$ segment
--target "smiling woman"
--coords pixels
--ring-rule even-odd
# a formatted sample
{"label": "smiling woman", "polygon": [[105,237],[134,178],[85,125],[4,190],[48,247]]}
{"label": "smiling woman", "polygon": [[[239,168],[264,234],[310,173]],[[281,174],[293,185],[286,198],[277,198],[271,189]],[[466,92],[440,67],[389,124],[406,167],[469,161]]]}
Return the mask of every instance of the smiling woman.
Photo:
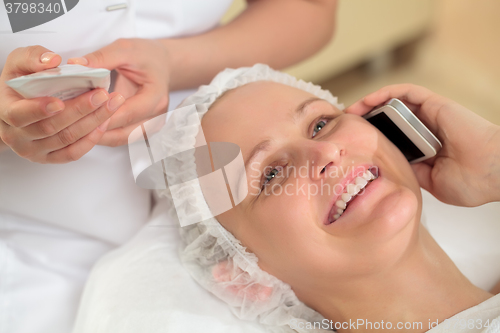
{"label": "smiling woman", "polygon": [[360,116],[343,112],[343,107],[327,92],[261,65],[250,68],[225,71],[215,78],[211,85],[203,87],[180,106],[196,104],[207,142],[231,142],[239,145],[245,161],[249,193],[241,203],[213,219],[182,228],[184,244],[181,257],[185,265],[199,283],[229,304],[240,318],[259,321],[275,332],[298,331],[309,328],[336,329],[340,332],[359,331],[365,332],[399,328],[409,332],[425,332],[454,315],[470,315],[470,308],[481,303],[483,307],[498,308],[479,319],[489,322],[500,314],[499,298],[470,284],[421,224],[422,200],[419,183],[410,165],[400,151],[373,126]]}

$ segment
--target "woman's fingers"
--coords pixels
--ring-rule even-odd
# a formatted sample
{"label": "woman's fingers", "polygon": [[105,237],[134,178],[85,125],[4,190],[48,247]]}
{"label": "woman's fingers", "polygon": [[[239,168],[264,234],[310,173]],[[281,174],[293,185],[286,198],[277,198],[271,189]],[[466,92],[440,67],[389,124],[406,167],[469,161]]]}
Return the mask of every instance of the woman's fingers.
{"label": "woman's fingers", "polygon": [[59,99],[47,97],[25,100],[18,94],[3,82],[24,75],[30,74],[58,66],[62,58],[58,55],[41,46],[31,46],[29,47],[19,48],[10,53],[1,74],[0,83],[0,120],[13,127],[22,127],[48,117],[53,116],[55,112],[60,111],[64,105]]}
{"label": "woman's fingers", "polygon": [[115,83],[114,91],[118,92],[127,99],[137,94],[142,87],[143,86],[139,85],[120,73],[118,70],[117,73]]}
{"label": "woman's fingers", "polygon": [[170,54],[165,45],[157,41],[138,39],[119,39],[111,44],[82,57],[69,59],[68,63],[78,64],[93,67],[99,67],[116,70],[119,74],[116,84],[115,89],[126,96],[126,100],[124,104],[112,117],[109,124],[107,133],[103,136],[99,144],[114,146],[128,143],[128,135],[132,130],[145,121],[167,111],[169,99],[168,95],[169,87],[169,65],[165,63],[169,58]]}
{"label": "woman's fingers", "polygon": [[48,97],[37,98],[26,100],[6,85],[5,81],[21,76],[56,67],[60,64],[61,60],[60,56],[41,46],[33,46],[17,49],[10,54],[1,74],[0,81],[0,137],[15,152],[22,157],[34,162],[49,163],[63,163],[77,160],[91,149],[102,137],[110,123],[109,118],[124,103],[124,98],[116,92],[110,100],[110,95],[103,89],[97,89],[71,100],[63,102],[59,99]]}
{"label": "woman's fingers", "polygon": [[2,120],[9,125],[13,127],[24,127],[39,121],[53,116],[63,110],[65,106],[61,100],[51,97],[39,97],[41,98],[27,99],[21,99],[2,107]]}
{"label": "woman's fingers", "polygon": [[368,112],[376,106],[385,102],[393,98],[397,98],[416,109],[416,107],[422,104],[434,94],[431,91],[425,88],[411,84],[399,84],[397,85],[392,85],[384,87],[375,92],[371,93],[347,108],[346,113],[356,114],[361,116]]}
{"label": "woman's fingers", "polygon": [[393,85],[387,86],[371,94],[368,95],[363,99],[366,104],[375,106],[388,100],[392,98],[397,98],[403,101],[409,102],[418,105],[422,104],[434,94],[429,90],[423,87],[411,84],[399,84],[397,85]]}
{"label": "woman's fingers", "polygon": [[431,193],[433,193],[432,178],[431,174],[432,172],[433,167],[431,165],[424,163],[417,163],[411,165],[420,186]]}
{"label": "woman's fingers", "polygon": [[[109,130],[105,133],[101,139],[98,144],[100,145],[114,147],[124,145],[129,142],[129,136],[132,131],[146,122],[150,122],[148,124],[148,133],[150,133],[149,131],[156,131],[160,129],[165,123],[167,117],[160,115],[148,119],[144,119],[134,124],[110,130]],[[150,120],[154,118],[155,119],[153,124]]]}
{"label": "woman's fingers", "polygon": [[[64,163],[78,159],[91,149],[101,138],[109,124],[109,119],[124,101],[123,97],[117,93],[110,95],[103,89],[97,89],[67,102],[64,111],[57,115],[32,124],[22,128],[15,128],[4,124],[0,129],[4,132],[5,142],[20,156],[34,162],[47,163]],[[64,149],[64,151],[53,155],[49,158],[48,154]]]}
{"label": "woman's fingers", "polygon": [[109,123],[109,119],[100,126],[96,128],[91,132],[71,145],[66,147],[62,149],[57,150],[46,155],[44,163],[59,164],[66,163],[78,160],[92,149],[97,143],[105,132]]}
{"label": "woman's fingers", "polygon": [[388,86],[366,96],[361,100],[348,107],[346,112],[351,114],[364,115],[375,107],[393,98],[398,98],[410,108],[415,114],[440,140],[443,146],[436,156],[421,163],[411,165],[421,187],[427,190],[441,201],[457,205],[474,206],[494,200],[483,179],[494,179],[486,183],[495,183],[491,166],[496,164],[490,161],[495,154],[497,145],[492,149],[487,143],[492,141],[497,130],[492,124],[455,102],[432,92],[428,89],[410,84],[401,84]]}
{"label": "woman's fingers", "polygon": [[16,77],[29,74],[56,67],[61,63],[62,59],[60,56],[41,46],[30,46],[28,47],[18,48],[9,54],[2,73],[2,79],[6,81]]}
{"label": "woman's fingers", "polygon": [[152,117],[166,112],[168,108],[168,100],[169,102],[168,94],[165,94],[163,90],[151,84],[150,85],[146,85],[134,96],[126,100],[123,105],[113,117],[109,126],[109,130],[111,130],[137,123],[142,120],[143,121]]}
{"label": "woman's fingers", "polygon": [[[110,103],[105,103],[94,112],[87,115],[73,124],[63,129],[54,135],[44,139],[35,141],[37,143],[39,152],[47,153],[58,150],[75,143],[93,131],[98,127],[106,123],[106,130],[108,127],[109,119],[118,108],[119,103],[123,103],[124,99],[120,94],[116,93],[110,95]],[[109,107],[111,103],[115,106],[113,108]],[[101,135],[99,139],[103,136]]]}
{"label": "woman's fingers", "polygon": [[127,144],[128,142],[128,137],[132,131],[136,128],[142,124],[140,123],[134,124],[123,128],[119,128],[107,131],[102,137],[98,143],[100,145],[112,147],[115,147]]}
{"label": "woman's fingers", "polygon": [[97,89],[90,92],[88,92],[74,99],[66,101],[64,111],[52,117],[39,121],[24,128],[27,138],[34,140],[46,138],[54,135],[96,110],[110,98],[105,89]]}
{"label": "woman's fingers", "polygon": [[367,113],[377,106],[393,98],[399,98],[434,134],[438,135],[442,134],[438,122],[438,114],[447,108],[442,107],[453,102],[442,97],[423,87],[410,84],[398,84],[384,87],[373,93],[369,94],[346,109],[346,113],[356,114],[361,116]]}
{"label": "woman's fingers", "polygon": [[357,115],[362,116],[369,112],[373,107],[368,105],[364,103],[364,98],[362,99],[357,101],[353,104],[346,108],[344,111],[349,114],[353,114]]}
{"label": "woman's fingers", "polygon": [[76,64],[96,68],[105,68],[111,70],[127,64],[128,50],[132,50],[133,44],[129,39],[119,39],[114,42],[94,52],[88,54],[82,57],[72,58],[68,59],[68,64]]}

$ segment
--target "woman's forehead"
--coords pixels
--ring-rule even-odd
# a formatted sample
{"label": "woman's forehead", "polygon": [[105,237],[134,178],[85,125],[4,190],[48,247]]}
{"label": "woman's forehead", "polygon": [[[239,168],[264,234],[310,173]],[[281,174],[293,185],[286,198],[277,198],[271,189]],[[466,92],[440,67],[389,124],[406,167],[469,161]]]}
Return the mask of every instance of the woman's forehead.
{"label": "woman's forehead", "polygon": [[226,93],[214,104],[202,119],[203,130],[208,141],[227,141],[242,145],[242,143],[255,143],[262,135],[269,135],[269,132],[279,132],[280,127],[291,121],[290,113],[304,100],[315,96],[304,91],[278,83],[265,81],[259,81],[242,86]]}
{"label": "woman's forehead", "polygon": [[277,83],[264,81],[250,84],[238,88],[223,96],[208,112],[202,120],[202,124],[205,137],[208,142],[229,142],[237,144],[241,149],[246,163],[258,146],[268,147],[262,151],[270,150],[271,146],[275,148],[279,146],[284,145],[302,135],[305,130],[302,121],[311,111],[317,109],[327,113],[341,112],[332,105],[314,95],[299,89]]}
{"label": "woman's forehead", "polygon": [[258,81],[234,89],[227,92],[217,101],[212,106],[202,120],[203,129],[208,128],[215,127],[219,128],[227,126],[234,128],[238,124],[246,124],[241,130],[248,128],[256,120],[267,122],[268,121],[281,119],[289,115],[292,110],[301,102],[305,99],[316,96],[302,90],[279,83],[266,81]]}

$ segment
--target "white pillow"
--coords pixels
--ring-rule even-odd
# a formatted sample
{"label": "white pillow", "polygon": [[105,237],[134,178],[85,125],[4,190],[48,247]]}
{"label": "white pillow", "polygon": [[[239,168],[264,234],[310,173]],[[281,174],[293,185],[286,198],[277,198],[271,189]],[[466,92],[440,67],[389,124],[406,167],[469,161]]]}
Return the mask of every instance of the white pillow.
{"label": "white pillow", "polygon": [[448,205],[439,201],[426,191],[422,191],[423,197],[423,213],[427,219],[427,228],[437,242],[454,262],[462,273],[474,284],[482,289],[489,290],[500,281],[500,202],[490,203],[479,207],[469,208]]}
{"label": "white pillow", "polygon": [[[156,207],[151,221],[127,244],[103,257],[93,269],[86,286],[73,333],[109,333],[166,332],[181,333],[202,332],[261,333],[265,331],[258,323],[241,321],[232,314],[224,303],[198,285],[183,268],[178,258],[179,226],[175,219],[167,214],[167,203],[164,199]],[[462,208],[446,205],[438,201],[424,190],[424,212],[428,229],[464,274],[479,287],[490,289],[500,278],[500,220],[500,203],[489,204],[478,208]]]}
{"label": "white pillow", "polygon": [[101,258],[92,270],[84,291],[73,333],[136,333],[141,332],[154,333],[158,332],[189,333],[196,332],[213,333],[262,333],[266,331],[257,323],[241,321],[231,313],[227,305],[198,285],[181,265],[178,254],[179,240],[179,225],[176,219],[168,215],[168,202],[162,199],[155,207],[151,221],[129,242]]}

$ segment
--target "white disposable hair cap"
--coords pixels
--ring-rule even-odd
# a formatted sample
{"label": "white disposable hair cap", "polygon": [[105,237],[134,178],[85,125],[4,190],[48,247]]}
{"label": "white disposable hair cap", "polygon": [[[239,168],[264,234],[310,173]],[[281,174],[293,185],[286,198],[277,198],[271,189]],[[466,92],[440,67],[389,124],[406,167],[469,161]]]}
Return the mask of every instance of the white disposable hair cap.
{"label": "white disposable hair cap", "polygon": [[[245,247],[213,217],[207,217],[210,210],[197,178],[196,168],[193,163],[194,158],[192,154],[178,154],[171,158],[165,160],[164,170],[169,185],[174,184],[183,186],[182,190],[162,189],[158,190],[160,194],[172,198],[177,214],[182,220],[189,221],[181,230],[182,245],[180,251],[181,260],[194,279],[206,289],[227,303],[236,316],[244,320],[256,320],[263,325],[271,332],[326,332],[320,325],[324,318],[299,300],[289,285],[264,271],[258,265],[258,259],[254,254],[247,251]],[[199,124],[211,105],[226,91],[257,81],[272,81],[300,89],[315,95],[342,110],[344,106],[337,103],[337,98],[316,85],[299,80],[289,75],[272,69],[266,65],[257,64],[252,67],[224,70],[217,75],[209,85],[201,86],[196,93],[185,99],[176,110],[181,110],[190,118],[195,111],[199,117],[198,126],[184,126],[181,131],[170,128],[161,131],[161,149],[175,152],[198,147],[204,143],[204,138],[200,141],[201,128]],[[181,123],[186,120],[178,118],[173,123]],[[306,329],[314,324],[315,329]],[[193,221],[202,221],[192,225]]]}

